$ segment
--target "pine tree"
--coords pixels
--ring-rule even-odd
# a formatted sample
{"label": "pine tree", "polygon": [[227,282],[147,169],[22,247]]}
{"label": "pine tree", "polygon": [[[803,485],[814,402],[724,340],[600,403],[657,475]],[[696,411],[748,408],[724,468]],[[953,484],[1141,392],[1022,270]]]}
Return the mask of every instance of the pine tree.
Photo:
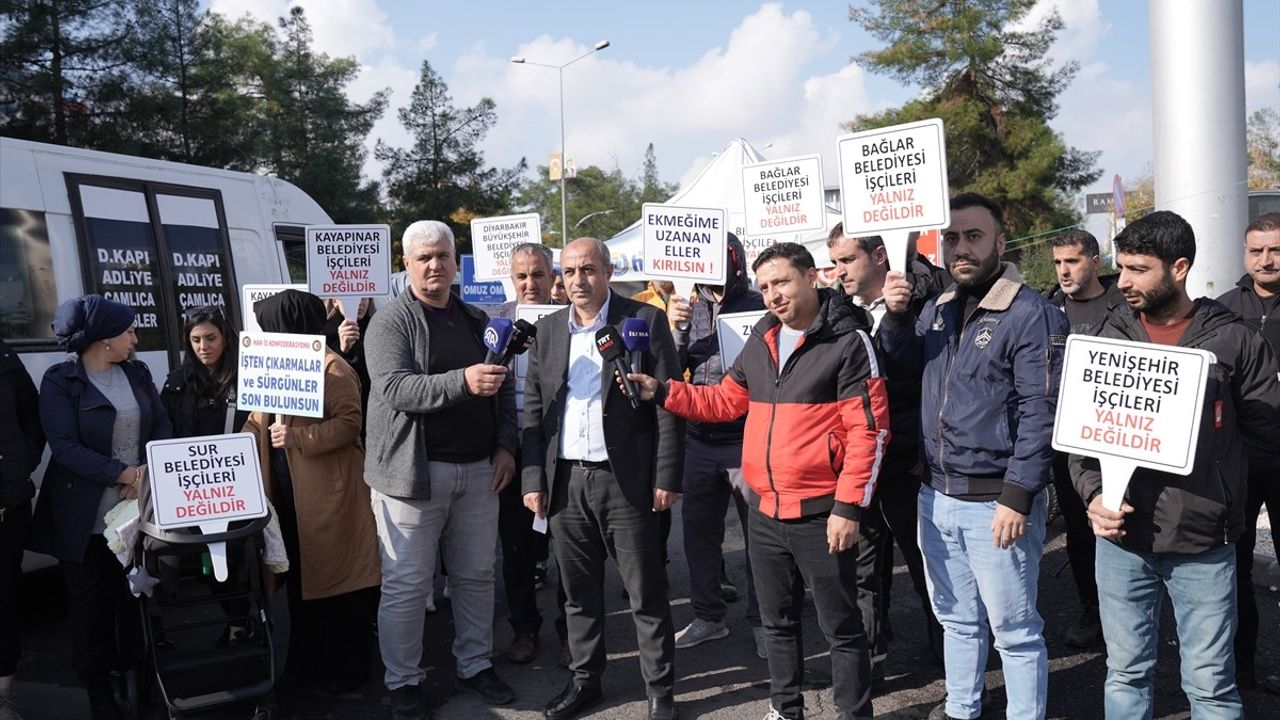
{"label": "pine tree", "polygon": [[412,93],[409,105],[398,110],[398,118],[412,137],[412,145],[406,149],[395,148],[379,139],[375,152],[377,158],[386,163],[384,173],[393,221],[400,226],[422,219],[439,220],[450,224],[463,249],[469,247],[469,222],[472,218],[503,214],[509,211],[527,166],[523,159],[512,169],[499,169],[486,166],[478,145],[497,121],[496,105],[490,98],[483,98],[471,107],[455,108],[444,79],[424,60],[419,81]]}
{"label": "pine tree", "polygon": [[1069,197],[1101,176],[1095,165],[1098,154],[1070,148],[1047,123],[1057,112],[1056,99],[1077,71],[1073,63],[1055,69],[1045,56],[1063,23],[1055,12],[1031,29],[1016,29],[1036,0],[870,0],[869,5],[850,9],[850,18],[887,46],[858,55],[854,60],[867,69],[922,88],[922,96],[898,108],[856,118],[845,127],[855,131],[938,117],[945,125],[949,181],[954,192],[977,191],[993,198],[1005,205],[1010,237],[1072,224],[1078,217]]}

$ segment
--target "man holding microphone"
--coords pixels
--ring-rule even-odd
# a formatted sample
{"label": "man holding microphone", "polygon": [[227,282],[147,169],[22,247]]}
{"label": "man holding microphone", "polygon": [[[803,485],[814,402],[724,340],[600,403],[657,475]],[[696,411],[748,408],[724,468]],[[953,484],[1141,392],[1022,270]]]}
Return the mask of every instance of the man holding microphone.
{"label": "man holding microphone", "polygon": [[833,291],[815,288],[817,273],[812,255],[798,243],[779,243],[760,253],[753,266],[768,315],[759,321],[725,378],[717,385],[696,385],[634,373],[627,376],[639,385],[640,396],[681,417],[702,422],[725,422],[745,415],[742,472],[756,510],[748,524],[751,567],[768,646],[771,692],[770,720],[803,718],[801,616],[807,584],[830,648],[834,697],[841,719],[872,718],[869,645],[856,600],[857,557],[854,552],[861,518],[875,491],[878,467],[890,435],[888,400],[865,325]]}

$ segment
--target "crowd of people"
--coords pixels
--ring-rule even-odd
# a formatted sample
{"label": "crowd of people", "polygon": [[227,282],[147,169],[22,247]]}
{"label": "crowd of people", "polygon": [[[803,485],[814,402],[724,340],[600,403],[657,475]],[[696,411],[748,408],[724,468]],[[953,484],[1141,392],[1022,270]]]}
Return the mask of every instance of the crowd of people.
{"label": "crowd of people", "polygon": [[[507,660],[526,664],[538,655],[543,620],[536,598],[549,549],[557,569],[556,629],[568,681],[544,706],[548,720],[575,718],[603,700],[605,562],[612,559],[626,589],[650,720],[678,719],[676,653],[727,637],[726,601],[739,595],[724,571],[726,516],[740,522],[747,547],[746,619],[770,680],[766,720],[804,717],[802,610],[811,602],[830,652],[832,691],[839,718],[870,718],[893,634],[888,621],[895,546],[906,565],[931,656],[945,669],[946,698],[928,718],[979,718],[989,707],[983,675],[992,643],[1001,659],[1009,718],[1044,718],[1050,684],[1038,589],[1051,482],[1056,491],[1082,616],[1065,634],[1073,647],[1106,646],[1108,677],[1100,701],[1109,720],[1150,717],[1162,597],[1169,595],[1177,622],[1182,686],[1195,718],[1243,718],[1239,689],[1258,685],[1280,694],[1280,673],[1257,663],[1259,623],[1251,569],[1260,508],[1280,512],[1280,484],[1268,467],[1280,457],[1280,213],[1261,216],[1245,233],[1241,283],[1218,299],[1190,298],[1185,286],[1197,249],[1191,225],[1167,210],[1131,222],[1115,239],[1117,275],[1102,276],[1097,239],[1076,229],[1051,240],[1059,287],[1042,297],[1008,261],[1002,209],[986,197],[966,192],[951,199],[951,225],[940,234],[945,270],[922,257],[892,271],[883,239],[830,232],[827,249],[840,283],[821,288],[814,258],[802,244],[777,243],[748,263],[742,244],[729,234],[725,283],[697,285],[689,298],[657,281],[633,299],[613,291],[610,249],[594,237],[572,240],[556,263],[542,244],[520,244],[509,258],[516,297],[491,315],[515,320],[520,305],[564,305],[538,320],[523,379],[488,355],[484,335],[492,316],[456,296],[457,248],[448,224],[425,219],[405,229],[399,294],[382,302],[342,303],[289,289],[252,307],[263,331],[326,336],[323,418],[278,416],[236,409],[236,328],[219,306],[184,313],[183,361],[158,390],[145,364],[131,358],[136,342],[134,309],[94,294],[62,303],[52,324],[60,348],[72,354],[35,384],[9,346],[0,344],[0,469],[0,718],[19,718],[13,687],[18,657],[15,605],[23,547],[56,557],[67,587],[73,663],[95,719],[120,717],[113,678],[146,671],[138,608],[124,569],[108,547],[107,513],[147,482],[146,442],[240,431],[255,435],[263,478],[291,563],[283,578],[291,631],[281,682],[342,694],[366,685],[376,645],[393,720],[427,719],[422,647],[437,574],[446,574],[452,616],[455,687],[499,707],[518,694],[495,670],[495,589],[499,561],[512,633]],[[1209,350],[1214,354],[1190,475],[1138,468],[1119,509],[1104,505],[1098,459],[1055,452],[1051,444],[1066,340],[1073,334]],[[679,501],[693,621],[673,626],[667,568],[671,511]],[[737,358],[723,364],[716,330],[721,314],[762,312]],[[610,347],[627,319],[640,319],[648,334],[639,347]],[[51,455],[37,498],[31,479],[47,446]]]}

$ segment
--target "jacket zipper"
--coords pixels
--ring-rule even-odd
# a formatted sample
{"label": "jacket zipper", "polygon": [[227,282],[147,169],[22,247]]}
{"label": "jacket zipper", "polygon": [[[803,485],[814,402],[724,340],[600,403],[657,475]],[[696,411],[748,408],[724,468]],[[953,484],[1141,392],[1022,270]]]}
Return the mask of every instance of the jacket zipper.
{"label": "jacket zipper", "polygon": [[973,322],[979,311],[975,310],[973,314],[964,323],[957,335],[955,343],[948,342],[948,353],[944,376],[943,398],[939,409],[938,418],[939,464],[943,470],[944,488],[944,494],[951,495],[950,477],[945,459],[945,448],[943,419],[949,395],[954,360],[963,341],[965,330],[972,326]]}
{"label": "jacket zipper", "polygon": [[[774,384],[773,400],[771,404],[771,411],[766,440],[766,470],[770,488],[774,495],[775,501],[774,519],[780,519],[780,496],[777,491],[772,470],[771,452],[772,448],[772,434],[774,427],[781,380],[785,370],[791,366],[796,356],[805,345],[806,334],[802,335],[798,345],[794,348],[785,365],[778,367],[775,361],[775,366],[778,370]],[[777,339],[782,338],[780,330]],[[779,345],[779,354],[782,352]]]}

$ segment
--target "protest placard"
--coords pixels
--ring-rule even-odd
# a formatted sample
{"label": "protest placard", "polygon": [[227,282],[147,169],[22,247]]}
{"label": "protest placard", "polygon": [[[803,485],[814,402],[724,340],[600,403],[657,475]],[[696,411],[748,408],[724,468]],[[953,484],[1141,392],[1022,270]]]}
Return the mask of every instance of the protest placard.
{"label": "protest placard", "polygon": [[824,231],[826,227],[826,217],[821,156],[813,154],[742,166],[742,174],[745,220],[745,235],[750,236],[773,236],[783,232]]}
{"label": "protest placard", "polygon": [[[515,318],[536,324],[542,317],[567,307],[563,305],[541,304],[522,304],[515,307]],[[527,370],[527,352],[516,357],[514,368],[516,380],[516,389],[519,394],[523,394],[523,385]]]}
{"label": "protest placard", "polygon": [[500,305],[506,301],[506,291],[502,282],[496,281],[480,281],[476,279],[476,270],[475,257],[471,255],[460,255],[461,299],[465,302],[487,306]]}
{"label": "protest placard", "polygon": [[647,202],[642,209],[642,230],[644,257],[644,272],[651,277],[679,281],[705,282],[711,284],[724,284],[726,275],[726,244],[725,213],[723,209],[680,207]]}
{"label": "protest placard", "polygon": [[1103,506],[1118,511],[1132,473],[1138,466],[1186,476],[1193,468],[1209,367],[1217,361],[1213,353],[1204,350],[1076,335],[1067,338],[1052,445],[1059,451],[1096,457],[1101,465]]}
{"label": "protest placard", "polygon": [[[935,228],[948,226],[950,214],[944,129],[941,119],[933,119],[844,135],[837,139],[844,235],[854,237],[881,234],[887,231]],[[902,245],[896,241],[889,258],[891,267],[900,268],[906,263]]]}
{"label": "protest placard", "polygon": [[391,239],[389,225],[310,225],[306,229],[308,291],[322,298],[344,298],[383,297],[391,294]]}
{"label": "protest placard", "polygon": [[[206,534],[224,532],[231,521],[261,518],[268,514],[256,437],[251,433],[232,434],[148,441],[146,448],[147,474],[154,516],[152,522],[161,530],[198,527]],[[227,579],[225,543],[209,543],[209,550],[215,576],[220,582]]]}
{"label": "protest placard", "polygon": [[242,304],[244,319],[243,329],[252,332],[260,332],[261,328],[257,321],[253,308],[255,303],[259,301],[289,289],[293,289],[303,292],[309,292],[306,284],[247,284],[242,287]]}
{"label": "protest placard", "polygon": [[717,336],[722,366],[726,373],[744,347],[756,323],[767,314],[767,310],[741,312],[723,314],[717,317]]}
{"label": "protest placard", "polygon": [[501,280],[510,277],[511,251],[522,243],[542,243],[540,218],[537,213],[524,214],[473,219],[470,224],[475,265],[475,281]]}
{"label": "protest placard", "polygon": [[324,416],[324,366],[325,340],[323,336],[280,333],[250,332],[241,332],[239,342],[237,409],[246,411],[319,418]]}

